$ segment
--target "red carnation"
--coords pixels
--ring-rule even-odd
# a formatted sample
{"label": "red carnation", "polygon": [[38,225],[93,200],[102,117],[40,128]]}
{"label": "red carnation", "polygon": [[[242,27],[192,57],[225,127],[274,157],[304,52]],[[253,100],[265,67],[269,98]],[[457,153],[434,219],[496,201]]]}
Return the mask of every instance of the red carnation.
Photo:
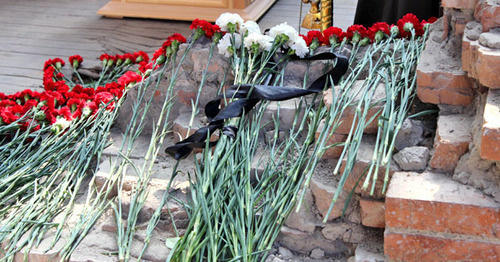
{"label": "red carnation", "polygon": [[145,61],[147,64],[149,61],[149,56],[143,51],[138,51],[133,54],[135,58],[135,63],[139,63],[143,61]]}
{"label": "red carnation", "polygon": [[45,61],[43,69],[44,71],[50,68],[52,68],[52,59],[47,60]]}
{"label": "red carnation", "polygon": [[401,35],[401,37],[405,38],[411,36],[411,29],[414,29],[416,37],[417,36],[421,36],[423,33],[423,28],[419,20],[414,14],[410,13],[408,13],[399,20],[398,19],[397,25]]}
{"label": "red carnation", "polygon": [[155,54],[154,52],[152,60],[156,62],[156,64],[163,64],[165,60],[165,56],[166,52],[164,48],[162,47],[160,47],[157,51],[156,49]]}
{"label": "red carnation", "polygon": [[116,60],[116,64],[117,66],[121,65],[124,61],[125,60],[123,55],[116,54],[118,55],[115,56]]}
{"label": "red carnation", "polygon": [[350,40],[352,44],[354,44],[360,42],[363,38],[367,37],[366,30],[366,28],[362,25],[351,25],[347,30],[347,36]]}
{"label": "red carnation", "polygon": [[127,53],[123,55],[124,62],[126,65],[130,64],[135,63],[135,57],[134,55],[130,53]]}
{"label": "red carnation", "polygon": [[69,107],[65,106],[58,109],[53,110],[57,113],[56,117],[59,116],[60,116],[66,119],[67,120],[72,120],[72,113]]}
{"label": "red carnation", "polygon": [[215,32],[214,29],[216,29],[211,23],[205,20],[195,19],[192,23],[190,27],[191,30],[195,30],[194,38],[195,40],[202,36],[203,34],[206,37],[211,39]]}
{"label": "red carnation", "polygon": [[323,40],[325,45],[332,45],[332,46],[338,43],[343,41],[346,36],[346,34],[341,28],[335,27],[330,27],[323,31]]}
{"label": "red carnation", "polygon": [[69,61],[73,67],[74,68],[78,68],[81,63],[83,62],[83,58],[79,55],[74,55],[69,57]]}
{"label": "red carnation", "polygon": [[173,42],[174,41],[178,41],[180,43],[186,43],[186,38],[180,34],[179,33],[175,33],[171,35],[168,39],[169,39]]}
{"label": "red carnation", "polygon": [[114,102],[109,102],[114,100],[114,96],[109,92],[99,92],[101,93],[97,93],[94,98],[94,102],[99,106],[109,104],[107,107],[108,110],[113,110],[114,108]]}
{"label": "red carnation", "polygon": [[137,73],[132,71],[128,71],[117,80],[118,83],[123,86],[127,86],[131,83],[137,83],[142,81],[142,76]]}
{"label": "red carnation", "polygon": [[99,59],[104,62],[105,59],[106,61],[106,63],[108,59],[109,61],[110,56],[111,55],[109,55],[105,53],[101,55]]}
{"label": "red carnation", "polygon": [[307,33],[307,36],[301,35],[305,41],[307,45],[308,46],[313,50],[317,49],[316,48],[324,43],[325,43],[324,37],[322,33],[321,32],[316,30],[312,30]]}
{"label": "red carnation", "polygon": [[438,20],[437,19],[436,17],[432,17],[430,18],[426,21],[427,20],[422,20],[421,23],[421,28],[422,26],[423,30],[426,30],[429,26],[431,24]]}
{"label": "red carnation", "polygon": [[149,63],[141,62],[140,65],[141,66],[137,69],[143,74],[145,74],[147,70],[148,70],[152,69],[153,63]]}
{"label": "red carnation", "polygon": [[51,67],[55,67],[55,68],[59,69],[66,64],[65,63],[61,58],[53,58],[55,59],[50,59],[45,62],[44,67],[44,71],[49,68]]}
{"label": "red carnation", "polygon": [[96,112],[97,110],[97,106],[95,102],[93,101],[87,101],[83,103],[82,108],[82,113],[84,116],[88,116]]}
{"label": "red carnation", "polygon": [[435,17],[430,17],[427,21],[427,22],[432,24],[433,23],[437,21],[437,18]]}
{"label": "red carnation", "polygon": [[378,42],[385,38],[386,35],[390,35],[390,29],[388,24],[384,22],[378,22],[374,24],[367,30],[368,37],[373,41],[376,42]]}
{"label": "red carnation", "polygon": [[179,45],[182,43],[186,43],[186,38],[180,34],[176,33],[175,33],[169,37],[167,41],[170,40],[171,42],[171,46],[174,52],[178,50]]}
{"label": "red carnation", "polygon": [[170,39],[168,38],[164,43],[163,41],[162,48],[166,50],[167,48],[171,46],[171,44],[172,44]]}

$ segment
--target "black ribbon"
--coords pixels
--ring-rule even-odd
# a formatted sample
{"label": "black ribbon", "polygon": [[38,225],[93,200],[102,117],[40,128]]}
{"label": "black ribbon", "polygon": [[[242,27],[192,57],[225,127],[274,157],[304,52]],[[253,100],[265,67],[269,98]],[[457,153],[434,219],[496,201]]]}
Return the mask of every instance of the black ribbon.
{"label": "black ribbon", "polygon": [[[257,85],[241,84],[231,86],[213,100],[207,103],[205,107],[205,113],[210,122],[208,126],[198,129],[194,134],[170,147],[166,148],[165,152],[171,155],[178,160],[186,157],[192,152],[194,148],[204,148],[207,140],[216,131],[220,129],[224,135],[231,137],[235,137],[238,130],[234,125],[224,126],[224,120],[232,118],[239,117],[253,109],[261,100],[278,101],[282,101],[315,93],[322,92],[327,87],[328,80],[331,76],[334,84],[338,83],[343,75],[347,72],[348,66],[348,60],[345,56],[328,52],[324,52],[303,58],[298,60],[306,61],[323,60],[330,60],[337,59],[335,66],[327,73],[323,75],[313,82],[307,89],[303,89],[281,86]],[[221,98],[239,98],[230,103],[222,109],[220,109]],[[210,147],[215,145],[217,141],[209,142]]]}

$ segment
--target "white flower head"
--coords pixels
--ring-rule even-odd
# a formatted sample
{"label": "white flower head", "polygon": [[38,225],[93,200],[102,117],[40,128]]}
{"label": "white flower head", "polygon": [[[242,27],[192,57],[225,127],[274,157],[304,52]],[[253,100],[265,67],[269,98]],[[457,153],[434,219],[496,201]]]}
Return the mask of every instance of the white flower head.
{"label": "white flower head", "polygon": [[237,31],[242,26],[244,22],[243,18],[239,15],[234,13],[224,13],[219,16],[215,23],[220,27],[222,31],[230,31],[230,28],[234,26],[233,30]]}
{"label": "white flower head", "polygon": [[285,46],[290,46],[297,38],[301,38],[295,28],[289,25],[285,22],[283,23],[275,26],[271,28],[268,35],[274,39],[278,36],[285,35],[288,37],[288,41],[285,44]]}
{"label": "white flower head", "polygon": [[219,52],[219,54],[221,54],[227,57],[231,57],[231,56],[235,50],[239,49],[241,47],[242,41],[241,36],[238,34],[234,34],[226,33],[222,38],[217,45]]}
{"label": "white flower head", "polygon": [[255,33],[261,34],[261,31],[259,26],[256,22],[252,21],[247,21],[243,23],[241,27],[240,32],[242,35],[246,35],[248,31],[248,35]]}
{"label": "white flower head", "polygon": [[273,38],[269,36],[260,34],[261,33],[250,33],[244,40],[244,44],[245,48],[251,51],[254,50],[251,48],[256,47],[261,51],[266,50],[264,51],[269,51],[271,50]]}
{"label": "white flower head", "polygon": [[301,58],[304,58],[305,56],[309,51],[309,49],[305,41],[302,37],[298,37],[289,45],[291,49],[295,51],[295,54]]}
{"label": "white flower head", "polygon": [[67,120],[63,117],[57,117],[55,122],[53,124],[51,128],[52,131],[57,134],[58,133],[64,130],[70,126],[71,123],[72,122]]}

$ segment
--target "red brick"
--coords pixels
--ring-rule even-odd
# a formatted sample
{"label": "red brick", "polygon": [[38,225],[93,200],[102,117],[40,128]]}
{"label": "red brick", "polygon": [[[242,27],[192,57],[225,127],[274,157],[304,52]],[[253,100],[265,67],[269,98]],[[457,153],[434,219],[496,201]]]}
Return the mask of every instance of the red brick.
{"label": "red brick", "polygon": [[384,237],[384,252],[389,261],[404,261],[408,262],[415,261],[421,262],[422,261],[499,261],[500,257],[500,244],[493,242],[484,242],[480,240],[453,238],[449,238],[437,235],[429,235],[418,233],[394,233],[386,230]]}
{"label": "red brick", "polygon": [[434,143],[434,153],[429,164],[432,168],[446,172],[453,172],[457,164],[459,159],[468,149],[469,144],[472,139],[471,132],[472,119],[465,115],[451,115],[447,116],[440,116],[438,119],[436,135]]}
{"label": "red brick", "polygon": [[483,28],[483,32],[487,32],[491,30],[489,29],[495,28],[500,26],[500,4],[496,3],[492,0],[479,0],[475,12],[475,19],[481,22]]}
{"label": "red brick", "polygon": [[422,68],[417,70],[417,94],[421,101],[428,103],[467,106],[473,101],[473,93],[470,81],[465,72],[460,70],[448,71],[426,71]]}
{"label": "red brick", "polygon": [[443,25],[443,29],[442,40],[448,39],[449,32],[450,28],[450,24],[451,16],[447,15],[446,12],[443,15],[442,20]]}
{"label": "red brick", "polygon": [[360,201],[361,215],[362,225],[370,227],[383,228],[385,227],[385,205],[384,201],[375,200],[367,199],[361,199]]}
{"label": "red brick", "polygon": [[500,238],[500,204],[474,189],[454,181],[445,175],[430,173],[407,173],[399,172],[394,174],[387,193],[385,205],[386,211],[386,227],[410,230],[415,230],[466,235],[488,238]]}
{"label": "red brick", "polygon": [[481,137],[481,141],[480,154],[483,159],[486,159],[500,161],[500,90],[489,89],[487,99],[483,116],[483,123]]}
{"label": "red brick", "polygon": [[[344,148],[345,147],[337,144],[344,142],[345,142],[347,136],[343,134],[339,134],[333,133],[328,139],[326,143],[326,146],[330,146],[330,147],[326,149],[322,157],[322,159],[329,159],[336,158],[340,157],[341,154]],[[319,139],[320,133],[316,131],[315,138],[315,139]]]}
{"label": "red brick", "polygon": [[177,100],[181,103],[183,104],[191,107],[194,102],[196,98],[196,92],[187,92],[183,90],[180,90],[177,94],[178,99]]}
{"label": "red brick", "polygon": [[[325,217],[327,213],[337,188],[334,184],[333,179],[326,181],[313,177],[311,181],[309,186],[314,197],[315,203],[318,210],[321,216]],[[348,193],[345,189],[340,195],[333,208],[328,218],[328,221],[331,221],[341,216],[346,200],[347,200]]]}
{"label": "red brick", "polygon": [[486,47],[480,45],[479,41],[471,41],[464,35],[462,45],[462,69],[468,72],[469,77],[477,78],[481,84],[494,89],[500,89],[500,73],[500,52],[499,50]]}
{"label": "red brick", "polygon": [[448,8],[467,9],[473,9],[475,6],[477,2],[477,0],[442,0],[441,2],[442,6]]}

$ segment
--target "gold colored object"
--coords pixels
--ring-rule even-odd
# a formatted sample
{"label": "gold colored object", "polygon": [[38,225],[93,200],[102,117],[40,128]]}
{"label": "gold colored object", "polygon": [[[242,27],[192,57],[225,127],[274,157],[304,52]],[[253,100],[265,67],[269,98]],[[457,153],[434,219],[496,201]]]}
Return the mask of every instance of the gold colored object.
{"label": "gold colored object", "polygon": [[302,0],[302,2],[308,4],[309,2],[312,6],[304,18],[302,23],[302,27],[310,29],[319,29],[324,30],[333,25],[333,0]]}
{"label": "gold colored object", "polygon": [[321,0],[321,29],[322,31],[333,25],[333,0]]}
{"label": "gold colored object", "polygon": [[302,0],[302,2],[307,4],[309,3],[311,4],[311,8],[305,16],[302,23],[302,27],[310,29],[320,29],[321,27],[321,14],[319,10],[319,0]]}

